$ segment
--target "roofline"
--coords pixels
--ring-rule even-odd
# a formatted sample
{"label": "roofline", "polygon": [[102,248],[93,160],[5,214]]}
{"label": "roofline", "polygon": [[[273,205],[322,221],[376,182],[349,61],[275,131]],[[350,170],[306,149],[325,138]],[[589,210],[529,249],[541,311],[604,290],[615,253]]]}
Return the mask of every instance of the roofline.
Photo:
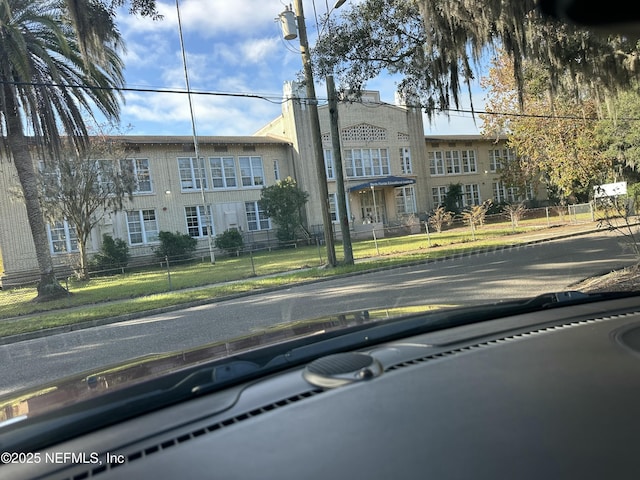
{"label": "roofline", "polygon": [[[198,145],[280,145],[291,146],[292,143],[279,138],[268,136],[197,136]],[[156,144],[161,145],[194,143],[194,136],[156,135],[116,135],[109,138],[118,139],[126,143],[133,144]]]}
{"label": "roofline", "polygon": [[483,141],[494,142],[502,140],[507,140],[508,136],[503,134],[495,136],[491,135],[491,136],[479,134],[462,134],[458,135],[425,135],[425,141],[431,143],[435,142],[470,141]]}
{"label": "roofline", "polygon": [[[272,136],[197,136],[199,145],[270,145],[293,146],[292,142],[285,140],[280,137]],[[182,136],[168,135],[106,135],[107,138],[129,144],[167,145],[174,144],[193,144],[193,136],[187,135]],[[29,136],[26,140],[32,144],[38,144],[37,138],[33,136]],[[98,138],[98,135],[90,135],[89,138]]]}

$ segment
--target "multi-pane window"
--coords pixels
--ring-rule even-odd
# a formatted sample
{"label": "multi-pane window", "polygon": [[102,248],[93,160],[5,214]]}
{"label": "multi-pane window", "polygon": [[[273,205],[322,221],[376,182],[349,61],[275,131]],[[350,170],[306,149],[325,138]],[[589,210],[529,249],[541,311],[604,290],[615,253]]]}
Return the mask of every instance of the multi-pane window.
{"label": "multi-pane window", "polygon": [[248,187],[255,186],[264,186],[264,174],[262,161],[261,157],[252,156],[250,157],[238,157],[239,162],[242,186]]}
{"label": "multi-pane window", "polygon": [[245,202],[245,210],[247,221],[247,226],[249,231],[267,230],[271,229],[271,224],[270,219],[266,216],[265,212],[261,209],[258,202]]}
{"label": "multi-pane window", "polygon": [[332,222],[337,222],[338,220],[337,194],[333,193],[329,193],[329,207],[330,215]]}
{"label": "multi-pane window", "polygon": [[493,189],[494,201],[498,203],[504,202],[509,203],[519,202],[520,201],[533,198],[533,188],[529,183],[525,187],[524,192],[520,192],[517,187],[507,187],[501,182],[493,182]]}
{"label": "multi-pane window", "polygon": [[153,191],[151,177],[150,168],[148,159],[122,159],[120,162],[120,167],[121,171],[130,173],[135,180],[134,193],[150,193]]}
{"label": "multi-pane window", "polygon": [[47,226],[47,231],[51,253],[55,254],[59,253],[76,252],[78,251],[78,241],[75,229],[66,221],[57,221],[52,224]]}
{"label": "multi-pane window", "polygon": [[448,187],[446,186],[439,186],[435,187],[432,187],[432,195],[433,203],[436,207],[445,203],[446,195],[447,195]]}
{"label": "multi-pane window", "polygon": [[362,161],[362,154],[361,150],[347,150],[347,166],[346,171],[348,177],[360,177],[364,176],[364,169]]}
{"label": "multi-pane window", "polygon": [[[178,158],[181,187],[183,191],[195,191],[203,189],[231,189],[241,187],[262,187],[265,183],[263,161],[260,156],[240,156],[237,160],[232,156],[221,156],[217,157],[209,157],[207,165],[203,158],[198,161],[194,158]],[[280,179],[279,161],[275,160],[273,166],[276,180]]]}
{"label": "multi-pane window", "polygon": [[459,152],[460,151],[450,150],[445,152],[446,173],[450,175],[455,174],[460,174],[462,170],[461,168],[461,164]]}
{"label": "multi-pane window", "polygon": [[[204,206],[200,205],[198,206],[189,206],[185,207],[185,214],[188,234],[193,237],[204,237],[209,235],[209,226],[212,224],[211,219],[211,206],[207,205],[206,212]],[[214,235],[214,229],[212,226],[211,235]]]}
{"label": "multi-pane window", "polygon": [[194,158],[183,157],[178,159],[178,163],[181,185],[181,190],[194,190],[207,189],[208,187],[205,169],[204,160],[203,158],[198,159]]}
{"label": "multi-pane window", "polygon": [[212,181],[213,188],[237,188],[237,181],[234,157],[210,157],[209,159]]}
{"label": "multi-pane window", "polygon": [[144,209],[146,210],[127,211],[127,226],[130,245],[136,245],[150,243],[157,241],[158,239],[159,232],[155,210],[151,209]]}
{"label": "multi-pane window", "polygon": [[430,168],[430,174],[433,176],[439,176],[445,174],[445,167],[443,155],[443,151],[433,151],[428,153]]}
{"label": "multi-pane window", "polygon": [[413,186],[406,186],[404,187],[400,187],[395,189],[396,206],[396,210],[399,215],[406,214],[416,213],[417,209],[416,204],[415,194],[415,190]]}
{"label": "multi-pane window", "polygon": [[468,184],[463,186],[463,206],[477,205],[481,204],[480,189],[478,184]]}
{"label": "multi-pane window", "polygon": [[488,152],[489,155],[490,171],[495,173],[505,166],[509,162],[516,159],[514,149],[493,149]]}
{"label": "multi-pane window", "polygon": [[428,152],[431,176],[468,174],[477,173],[477,165],[476,154],[474,150],[446,150],[444,151],[432,151]]}
{"label": "multi-pane window", "polygon": [[95,190],[111,194],[115,192],[115,186],[113,182],[113,179],[115,175],[115,170],[116,166],[113,160],[97,160],[96,166],[98,175],[98,182],[99,186],[95,185]]}
{"label": "multi-pane window", "polygon": [[43,187],[48,188],[46,189],[53,188],[60,189],[62,184],[61,183],[61,175],[59,167],[51,168],[42,161],[38,161],[37,166],[39,174],[40,172],[42,183],[43,181]]}
{"label": "multi-pane window", "polygon": [[387,149],[351,149],[345,151],[345,168],[347,177],[359,177],[384,176],[390,174],[390,165]]}
{"label": "multi-pane window", "polygon": [[413,172],[411,158],[410,149],[407,147],[401,147],[399,150],[401,162],[401,172],[404,174],[412,174]]}
{"label": "multi-pane window", "polygon": [[324,155],[325,167],[326,175],[328,179],[335,179],[334,172],[334,168],[333,151],[330,149],[324,149]]}
{"label": "multi-pane window", "polygon": [[463,173],[467,174],[472,173],[477,173],[477,164],[475,152],[474,150],[461,150],[462,165],[462,169]]}

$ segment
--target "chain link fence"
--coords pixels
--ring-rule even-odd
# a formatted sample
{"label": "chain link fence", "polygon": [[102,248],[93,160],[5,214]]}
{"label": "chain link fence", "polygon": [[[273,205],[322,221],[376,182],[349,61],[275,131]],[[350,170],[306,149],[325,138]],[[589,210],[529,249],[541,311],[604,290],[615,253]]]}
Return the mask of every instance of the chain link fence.
{"label": "chain link fence", "polygon": [[268,276],[322,265],[326,259],[323,246],[305,241],[286,243],[255,243],[232,253],[218,252],[213,266],[208,250],[189,257],[156,258],[148,257],[144,260],[137,259],[129,265],[116,267],[105,270],[91,270],[89,281],[79,280],[71,268],[63,267],[57,272],[57,280],[67,290],[67,295],[52,301],[40,304],[36,302],[38,282],[33,273],[25,276],[13,275],[4,282],[0,291],[0,320],[27,314],[107,301],[132,299],[148,295],[156,295],[210,285],[221,285],[262,276]]}
{"label": "chain link fence", "polygon": [[[232,282],[323,265],[327,259],[323,233],[319,225],[309,229],[309,236],[297,242],[282,243],[273,235],[259,238],[247,237],[243,248],[233,252],[217,252],[216,265],[212,269],[209,251],[200,251],[193,257],[156,258],[151,256],[133,261],[129,265],[91,272],[91,282],[78,280],[70,266],[62,267],[58,272],[58,280],[68,293],[66,297],[39,305],[33,302],[37,295],[37,282],[32,275],[23,277],[13,275],[9,280],[4,281],[0,293],[0,319],[15,317],[28,313],[75,306],[93,302],[98,303],[111,300],[120,300],[212,285],[219,285]],[[590,203],[560,207],[546,207],[529,209],[522,213],[519,223],[519,227],[545,228],[596,221],[596,213]],[[352,225],[353,240],[375,240],[408,235],[430,233],[426,215],[411,215],[393,224],[374,223],[366,225]],[[509,229],[508,217],[504,214],[486,215],[481,229]],[[442,230],[468,227],[463,218],[457,217]],[[333,232],[339,246],[340,230],[337,225]]]}

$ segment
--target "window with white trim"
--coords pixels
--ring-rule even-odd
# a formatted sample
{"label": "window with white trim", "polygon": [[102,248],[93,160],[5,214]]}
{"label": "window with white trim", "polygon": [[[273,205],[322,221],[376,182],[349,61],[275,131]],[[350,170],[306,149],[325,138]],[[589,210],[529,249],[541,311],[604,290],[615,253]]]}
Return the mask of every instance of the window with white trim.
{"label": "window with white trim", "polygon": [[442,151],[432,151],[428,153],[430,168],[430,172],[431,176],[438,176],[445,175],[445,165]]}
{"label": "window with white trim", "polygon": [[401,147],[399,150],[401,162],[401,172],[404,174],[411,174],[413,173],[411,157],[410,148],[406,147]]}
{"label": "window with white trim", "polygon": [[128,159],[120,159],[120,167],[121,171],[129,172],[135,180],[134,193],[152,193],[153,190],[150,169],[149,160],[145,158]]}
{"label": "window with white trim", "polygon": [[399,187],[395,189],[396,207],[396,211],[399,215],[416,213],[417,211],[415,193],[415,188],[412,186],[405,186],[403,187]]}
{"label": "window with white trim", "polygon": [[47,226],[47,233],[51,254],[57,254],[75,252],[79,251],[77,235],[74,227],[65,220],[63,221],[57,221]]}
{"label": "window with white trim", "polygon": [[267,217],[264,211],[260,208],[259,204],[256,200],[255,202],[245,202],[245,210],[248,230],[250,231],[271,230],[271,223],[270,218]]}
{"label": "window with white trim", "polygon": [[432,187],[432,196],[434,207],[437,207],[444,204],[448,190],[448,186],[438,186],[436,187]]}
{"label": "window with white trim", "polygon": [[337,194],[335,193],[330,193],[329,196],[329,210],[332,223],[333,222],[339,222],[338,215]]}
{"label": "window with white trim", "polygon": [[477,167],[476,152],[473,150],[445,150],[443,151],[432,151],[428,152],[430,171],[431,176],[453,175],[470,174],[477,173]]}
{"label": "window with white trim", "polygon": [[264,174],[262,158],[258,156],[245,156],[241,157],[238,157],[240,168],[242,186],[247,187],[260,186],[264,186]]}
{"label": "window with white trim", "polygon": [[390,166],[388,153],[388,149],[349,149],[345,151],[345,168],[347,177],[364,177],[385,176],[390,174]]}
{"label": "window with white trim", "polygon": [[126,211],[128,236],[130,245],[138,245],[152,243],[158,241],[159,232],[156,214],[156,211],[152,209],[143,209],[145,210]]}
{"label": "window with white trim", "polygon": [[462,186],[462,190],[463,196],[462,198],[464,206],[479,205],[481,201],[479,184],[467,184]]}
{"label": "window with white trim", "polygon": [[461,165],[459,151],[455,150],[450,150],[443,152],[445,153],[446,173],[450,175],[455,175],[460,174],[462,170]]}
{"label": "window with white trim", "polygon": [[493,182],[493,189],[494,201],[498,203],[513,203],[525,200],[529,200],[533,198],[533,190],[532,185],[526,183],[523,196],[517,187],[508,187],[502,182]]}
{"label": "window with white trim", "polygon": [[335,179],[334,168],[335,170],[333,155],[333,151],[330,149],[324,149],[324,156],[325,168],[327,179]]}
{"label": "window with white trim", "polygon": [[178,157],[178,163],[181,186],[182,191],[207,189],[208,187],[204,163],[204,159],[200,157],[199,161],[192,157]]}
{"label": "window with white trim", "polygon": [[477,164],[476,155],[474,150],[461,150],[462,166],[462,172],[465,174],[477,173]]}
{"label": "window with white trim", "polygon": [[[193,237],[204,237],[209,235],[208,229],[211,224],[211,206],[207,205],[206,212],[203,205],[196,206],[185,206],[185,214],[188,234]],[[211,235],[215,235],[215,230],[212,226]]]}
{"label": "window with white trim", "polygon": [[209,157],[209,163],[212,180],[213,189],[237,188],[238,184],[234,157]]}
{"label": "window with white trim", "polygon": [[490,172],[494,173],[498,171],[506,165],[507,163],[516,159],[515,151],[512,149],[503,148],[505,149],[493,149],[488,151],[490,167]]}
{"label": "window with white trim", "polygon": [[97,160],[95,166],[98,177],[98,185],[94,185],[94,189],[97,193],[98,190],[110,194],[115,193],[115,187],[113,180],[116,174],[116,163],[112,160]]}

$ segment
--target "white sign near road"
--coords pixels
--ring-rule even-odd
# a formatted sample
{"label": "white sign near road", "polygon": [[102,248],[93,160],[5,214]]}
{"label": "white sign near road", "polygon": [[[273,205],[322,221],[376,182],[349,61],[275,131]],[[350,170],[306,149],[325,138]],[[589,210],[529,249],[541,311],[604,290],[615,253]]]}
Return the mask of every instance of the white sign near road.
{"label": "white sign near road", "polygon": [[614,197],[627,194],[627,182],[617,182],[615,183],[605,184],[594,186],[594,198]]}

